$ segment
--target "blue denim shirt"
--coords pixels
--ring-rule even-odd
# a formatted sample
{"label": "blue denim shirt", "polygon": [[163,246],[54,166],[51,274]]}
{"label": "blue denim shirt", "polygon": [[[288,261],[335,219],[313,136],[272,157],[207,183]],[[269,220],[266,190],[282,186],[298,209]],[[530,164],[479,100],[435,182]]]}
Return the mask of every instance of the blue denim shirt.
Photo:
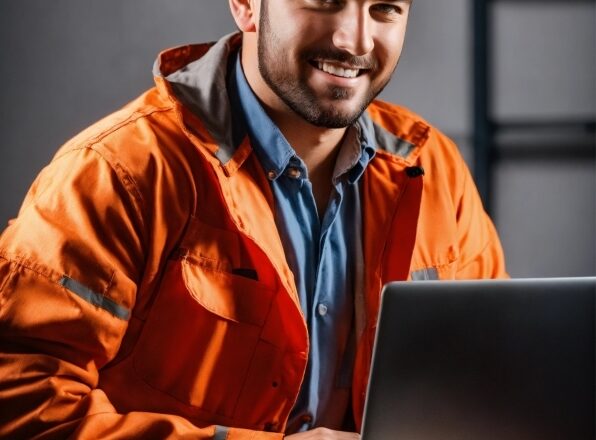
{"label": "blue denim shirt", "polygon": [[348,128],[339,153],[333,176],[333,189],[325,214],[319,218],[307,169],[275,124],[266,113],[247,82],[238,55],[228,78],[230,100],[235,113],[234,128],[248,134],[253,148],[269,178],[275,201],[275,219],[289,266],[293,272],[302,310],[309,332],[310,346],[307,370],[297,401],[290,416],[286,432],[291,433],[323,426],[332,429],[342,428],[350,402],[351,382],[355,348],[354,315],[354,291],[361,282],[363,269],[362,258],[362,225],[360,204],[359,181],[367,165],[375,153],[373,137],[358,123]]}

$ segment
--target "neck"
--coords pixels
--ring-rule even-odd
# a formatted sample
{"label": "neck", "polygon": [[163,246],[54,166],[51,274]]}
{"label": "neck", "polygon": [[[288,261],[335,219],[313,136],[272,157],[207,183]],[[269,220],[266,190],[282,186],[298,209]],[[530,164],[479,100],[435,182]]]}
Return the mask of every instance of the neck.
{"label": "neck", "polygon": [[265,109],[297,154],[303,161],[307,169],[320,218],[326,210],[332,186],[332,179],[336,161],[346,129],[332,129],[317,127],[310,124],[289,109],[281,112],[264,104]]}
{"label": "neck", "polygon": [[330,161],[333,158],[332,166],[347,128],[333,129],[314,126],[306,121],[287,107],[281,111],[264,103],[264,107],[269,116],[274,122],[297,154],[305,163],[309,171],[310,175],[315,174]]}

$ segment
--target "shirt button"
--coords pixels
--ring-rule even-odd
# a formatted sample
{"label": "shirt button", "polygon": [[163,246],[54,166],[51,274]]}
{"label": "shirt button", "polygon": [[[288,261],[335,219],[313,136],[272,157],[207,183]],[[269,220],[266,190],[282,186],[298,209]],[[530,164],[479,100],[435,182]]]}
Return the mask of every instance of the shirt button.
{"label": "shirt button", "polygon": [[273,180],[277,177],[277,173],[273,170],[269,171],[268,170],[267,177],[271,180]]}
{"label": "shirt button", "polygon": [[301,177],[302,173],[298,168],[292,168],[289,168],[287,172],[287,175],[292,178],[297,179]]}
{"label": "shirt button", "polygon": [[324,316],[326,315],[328,311],[328,306],[322,303],[318,305],[317,309],[320,316]]}

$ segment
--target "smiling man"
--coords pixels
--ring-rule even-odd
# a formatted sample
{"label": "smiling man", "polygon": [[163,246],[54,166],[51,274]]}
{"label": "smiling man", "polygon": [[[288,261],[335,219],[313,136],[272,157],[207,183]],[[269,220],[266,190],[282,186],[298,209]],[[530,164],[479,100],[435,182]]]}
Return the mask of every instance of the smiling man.
{"label": "smiling man", "polygon": [[18,215],[0,237],[0,438],[73,438],[320,439],[359,439],[381,288],[387,281],[506,277],[500,241],[477,195],[471,176],[453,143],[421,118],[404,108],[373,100],[390,80],[401,54],[411,2],[406,0],[230,0],[231,12],[241,32],[211,44],[188,45],[161,53],[155,65],[156,87],[67,142],[34,182]]}

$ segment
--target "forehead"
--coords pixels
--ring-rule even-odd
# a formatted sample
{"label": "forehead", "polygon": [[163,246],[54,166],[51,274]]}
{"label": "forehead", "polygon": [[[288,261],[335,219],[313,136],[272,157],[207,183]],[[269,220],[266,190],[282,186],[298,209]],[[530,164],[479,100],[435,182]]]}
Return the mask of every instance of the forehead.
{"label": "forehead", "polygon": [[367,6],[377,4],[382,4],[408,6],[412,4],[413,0],[261,0],[257,0],[256,4],[266,5],[270,8],[282,8],[306,6],[313,6],[320,5],[341,7],[350,4],[357,4],[360,6]]}
{"label": "forehead", "polygon": [[[397,15],[403,15],[407,18],[413,0],[255,0],[253,5],[257,16],[269,16],[270,14],[279,15],[285,17],[304,12],[310,13],[312,17],[333,16],[339,12],[344,13],[351,10],[355,13],[369,9],[377,15],[381,11],[389,17],[389,11],[399,11]],[[394,21],[395,16],[392,15],[388,21]]]}

